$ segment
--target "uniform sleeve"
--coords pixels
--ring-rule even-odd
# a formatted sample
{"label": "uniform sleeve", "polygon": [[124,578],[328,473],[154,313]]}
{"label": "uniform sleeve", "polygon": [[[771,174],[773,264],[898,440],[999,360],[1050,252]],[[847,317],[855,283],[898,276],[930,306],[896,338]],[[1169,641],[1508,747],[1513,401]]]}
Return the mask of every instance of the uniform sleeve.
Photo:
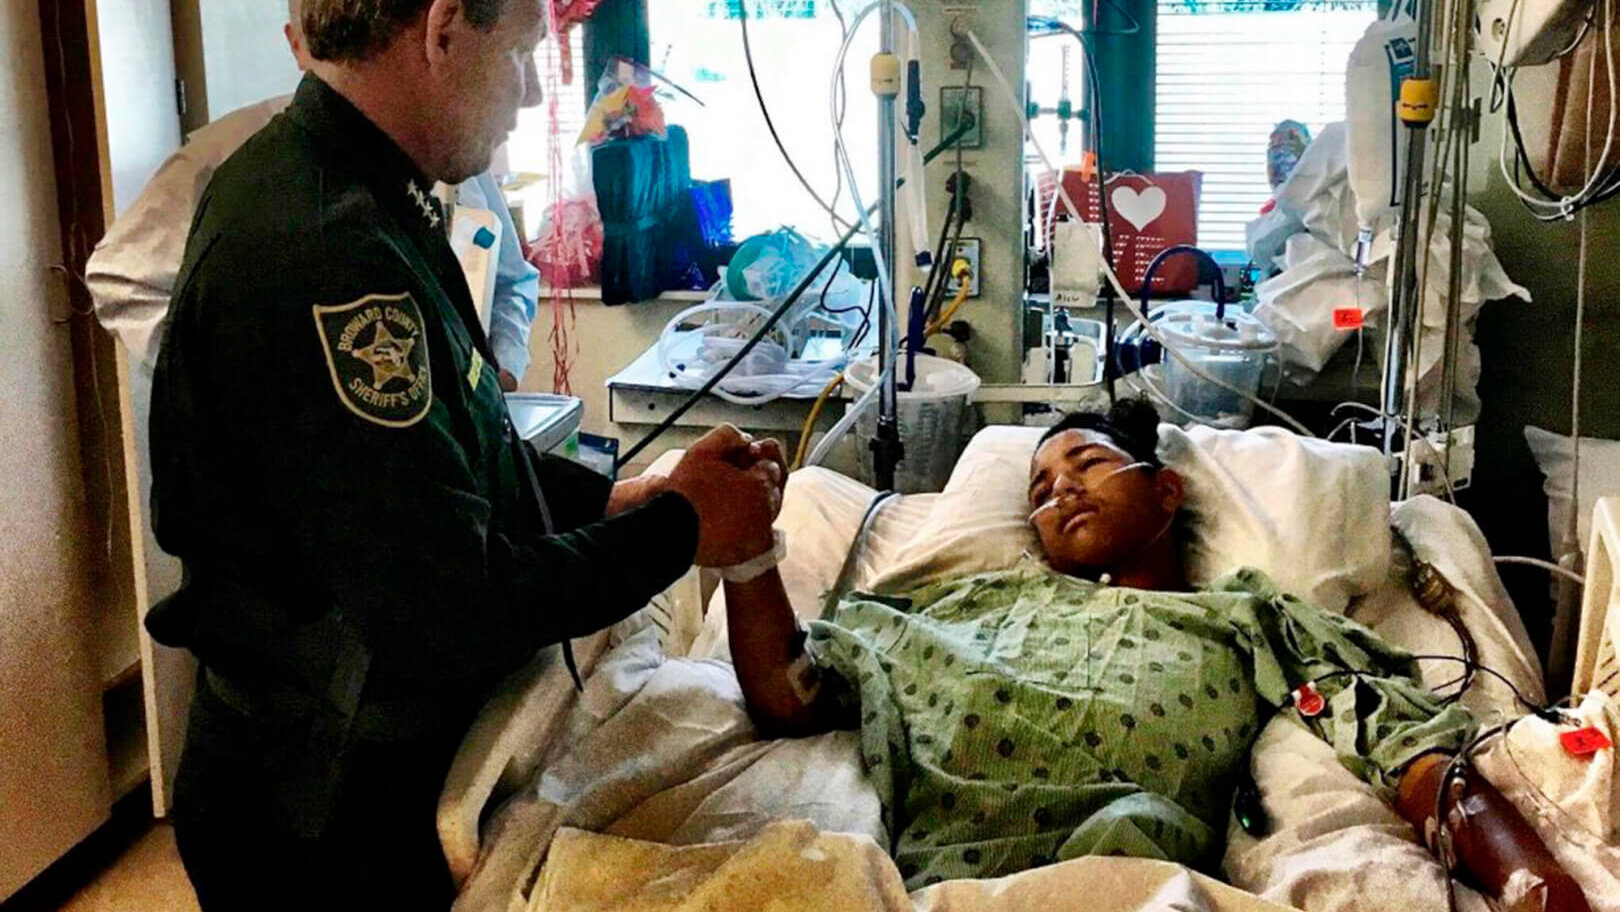
{"label": "uniform sleeve", "polygon": [[602,520],[614,483],[605,476],[568,459],[549,454],[535,454],[531,448],[541,488],[556,532],[565,532]]}
{"label": "uniform sleeve", "polygon": [[[336,390],[310,305],[362,297],[350,290],[312,292],[267,274],[260,285],[239,280],[240,272],[218,266],[194,269],[179,300],[164,362],[169,384],[201,392],[200,420],[218,422],[219,431],[192,460],[199,478],[234,477],[241,497],[205,492],[174,494],[207,520],[173,520],[168,529],[191,554],[219,547],[250,552],[254,571],[303,576],[355,624],[377,662],[422,681],[509,672],[541,645],[594,632],[631,614],[687,570],[696,551],[697,517],[687,500],[671,492],[613,518],[601,519],[606,486],[542,459],[542,490],[567,513],[558,534],[546,534],[520,464],[505,483],[520,487],[498,498],[481,493],[482,468],[499,455],[478,443],[465,408],[454,408],[440,390],[465,390],[446,351],[430,349],[434,399],[425,417],[405,427],[382,426],[346,407]],[[400,292],[409,285],[386,252],[359,242],[348,245],[350,269],[376,292]]]}
{"label": "uniform sleeve", "polygon": [[524,258],[518,229],[499,189],[487,174],[476,179],[485,195],[485,205],[495,213],[502,226],[502,232],[490,319],[490,344],[499,366],[521,381],[530,361],[529,345],[532,325],[537,313],[539,286],[539,271]]}
{"label": "uniform sleeve", "polygon": [[1292,691],[1310,681],[1327,702],[1321,714],[1300,721],[1332,746],[1344,767],[1378,788],[1393,790],[1409,762],[1430,751],[1457,752],[1473,734],[1477,724],[1462,707],[1444,704],[1423,686],[1413,657],[1347,618],[1329,613],[1289,595],[1282,594],[1259,572],[1246,569],[1215,584],[1216,591],[1253,593],[1252,614],[1238,619],[1239,638],[1246,638],[1252,653],[1256,692],[1269,704],[1292,712]]}

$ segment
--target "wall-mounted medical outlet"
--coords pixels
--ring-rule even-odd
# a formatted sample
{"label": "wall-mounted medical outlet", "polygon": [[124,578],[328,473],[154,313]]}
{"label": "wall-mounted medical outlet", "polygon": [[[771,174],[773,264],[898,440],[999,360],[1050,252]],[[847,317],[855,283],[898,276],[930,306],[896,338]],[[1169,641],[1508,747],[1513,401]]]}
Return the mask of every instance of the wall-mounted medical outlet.
{"label": "wall-mounted medical outlet", "polygon": [[[980,296],[981,241],[977,238],[963,238],[951,246],[945,261],[946,269],[958,258],[967,259],[970,268],[968,297],[975,298]],[[958,291],[961,283],[953,276],[947,278],[946,291],[947,295],[954,296]]]}
{"label": "wall-mounted medical outlet", "polygon": [[940,88],[940,102],[939,129],[942,141],[958,132],[965,125],[966,130],[956,144],[965,149],[977,150],[985,147],[984,112],[984,89],[980,86],[945,85]]}
{"label": "wall-mounted medical outlet", "polygon": [[978,10],[977,6],[947,6],[942,10],[948,18],[950,39],[949,50],[949,67],[954,70],[965,70],[976,61],[976,51],[967,36],[967,31],[973,28]]}

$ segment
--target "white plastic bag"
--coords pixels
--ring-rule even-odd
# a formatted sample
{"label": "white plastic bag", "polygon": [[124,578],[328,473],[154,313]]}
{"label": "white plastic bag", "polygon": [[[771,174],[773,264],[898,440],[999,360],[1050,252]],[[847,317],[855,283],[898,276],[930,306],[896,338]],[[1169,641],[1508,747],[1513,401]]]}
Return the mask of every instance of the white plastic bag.
{"label": "white plastic bag", "polygon": [[1397,5],[1389,14],[1370,25],[1351,53],[1346,72],[1346,105],[1348,125],[1349,180],[1353,191],[1359,228],[1372,232],[1387,213],[1401,204],[1403,167],[1407,154],[1399,133],[1404,130],[1394,113],[1402,80],[1414,72],[1417,26],[1402,3]]}
{"label": "white plastic bag", "polygon": [[[1472,340],[1476,319],[1485,302],[1514,298],[1530,303],[1531,293],[1508,277],[1492,249],[1490,225],[1482,214],[1467,206],[1463,234],[1463,279],[1461,285],[1459,315],[1464,328],[1456,367],[1455,420],[1466,423],[1477,419],[1481,404],[1476,391],[1482,367],[1479,350]],[[1422,295],[1421,329],[1418,356],[1418,414],[1433,415],[1441,408],[1441,383],[1445,356],[1450,260],[1450,216],[1442,211],[1437,217],[1427,256],[1419,249],[1420,267],[1426,263],[1428,272]],[[1394,247],[1393,232],[1383,232],[1374,243],[1375,258],[1391,256]]]}
{"label": "white plastic bag", "polygon": [[1334,309],[1358,307],[1365,317],[1379,314],[1388,306],[1382,267],[1375,267],[1358,280],[1352,259],[1333,245],[1310,233],[1299,233],[1288,239],[1284,256],[1284,272],[1260,283],[1255,289],[1259,303],[1253,314],[1277,336],[1283,361],[1300,370],[1289,373],[1298,382],[1308,382],[1354,334],[1334,327]]}
{"label": "white plastic bag", "polygon": [[1285,268],[1284,255],[1286,243],[1290,237],[1305,230],[1304,225],[1293,215],[1280,206],[1275,206],[1247,223],[1245,227],[1246,249],[1251,260],[1264,271]]}
{"label": "white plastic bag", "polygon": [[1066,307],[1089,307],[1095,303],[1101,283],[1102,256],[1096,227],[1076,220],[1056,222],[1054,226],[1051,259],[1051,291],[1053,304]]}

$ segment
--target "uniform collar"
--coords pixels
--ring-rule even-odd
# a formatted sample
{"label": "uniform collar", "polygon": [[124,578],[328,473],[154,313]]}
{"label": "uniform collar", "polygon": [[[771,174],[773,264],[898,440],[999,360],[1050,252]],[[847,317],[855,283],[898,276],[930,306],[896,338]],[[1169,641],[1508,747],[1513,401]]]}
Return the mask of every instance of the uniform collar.
{"label": "uniform collar", "polygon": [[434,185],[396,143],[341,94],[314,74],[305,74],[288,109],[293,119],[342,160],[354,167],[357,174],[373,187],[379,200],[398,215],[405,224],[427,230],[445,231],[445,212],[431,191]]}

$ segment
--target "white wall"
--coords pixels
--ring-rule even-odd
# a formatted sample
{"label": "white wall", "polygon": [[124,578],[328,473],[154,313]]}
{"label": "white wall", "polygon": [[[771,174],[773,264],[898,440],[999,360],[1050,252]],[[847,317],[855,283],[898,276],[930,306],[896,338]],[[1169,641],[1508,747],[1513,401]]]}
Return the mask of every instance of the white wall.
{"label": "white wall", "polygon": [[[595,300],[580,299],[574,304],[571,337],[576,349],[570,372],[572,394],[583,399],[582,431],[620,439],[622,448],[627,448],[652,428],[646,425],[613,425],[609,419],[606,380],[629,364],[654,344],[667,322],[692,302],[665,301],[608,307]],[[543,291],[538,314],[530,337],[531,362],[521,385],[526,392],[553,392],[553,370],[555,362],[549,338],[553,328],[552,308]],[[668,434],[653,451],[638,459],[636,469],[650,463],[663,450],[684,445],[695,437],[678,429]]]}
{"label": "white wall", "polygon": [[197,0],[203,43],[203,59],[207,83],[207,100],[210,119],[216,119],[238,108],[293,91],[299,80],[300,75],[286,44],[282,29],[287,20],[287,3],[283,0]]}
{"label": "white wall", "polygon": [[[972,216],[963,235],[982,239],[981,297],[970,299],[958,316],[972,324],[975,333],[969,345],[973,368],[988,383],[1011,383],[1019,380],[1022,355],[1022,323],[1024,270],[1022,113],[1009,105],[993,81],[988,67],[980,60],[972,71],[972,85],[981,86],[985,109],[985,148],[963,151],[963,168],[972,178]],[[913,4],[919,23],[927,116],[922,131],[925,150],[943,138],[940,127],[940,85],[961,85],[966,71],[949,69],[950,26],[953,19],[962,19],[980,38],[1015,89],[1023,85],[1026,0],[965,0],[948,4]],[[957,166],[953,151],[938,158],[927,169],[930,238],[925,243],[932,249],[949,203],[946,182]],[[902,240],[901,252],[911,250],[910,240]],[[903,216],[898,222],[904,228],[910,224]]]}
{"label": "white wall", "polygon": [[0,383],[0,509],[0,835],[0,898],[6,897],[105,818],[108,788],[98,686],[90,653],[86,549],[69,326],[54,319],[66,313],[62,280],[48,270],[61,256],[37,0],[0,0],[0,145],[0,210],[8,214],[0,237]]}
{"label": "white wall", "polygon": [[288,16],[288,0],[166,0],[172,11],[175,65],[186,86],[187,108],[183,121],[187,133],[244,106],[293,91],[301,77],[284,39],[283,28]]}
{"label": "white wall", "polygon": [[180,125],[174,88],[174,45],[168,5],[160,0],[103,0],[94,4],[99,45],[100,84],[103,92],[105,158],[111,165],[111,190],[115,213],[122,213],[135,199],[151,177],[180,142]]}

